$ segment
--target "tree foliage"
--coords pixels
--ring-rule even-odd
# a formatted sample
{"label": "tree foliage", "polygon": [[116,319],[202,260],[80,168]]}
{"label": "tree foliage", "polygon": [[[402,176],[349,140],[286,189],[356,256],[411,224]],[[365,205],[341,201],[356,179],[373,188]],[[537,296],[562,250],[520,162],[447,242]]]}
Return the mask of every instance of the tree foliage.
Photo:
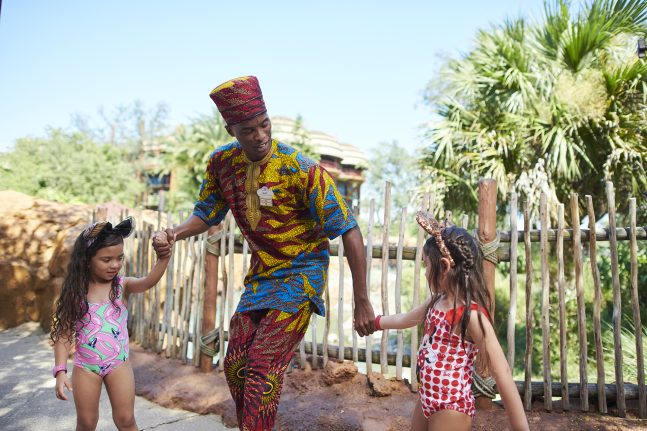
{"label": "tree foliage", "polygon": [[169,196],[169,205],[171,209],[190,209],[195,201],[204,176],[209,158],[215,149],[232,141],[233,139],[226,130],[224,121],[218,112],[214,109],[211,115],[203,115],[191,121],[188,125],[179,127],[172,136],[170,143],[166,146],[163,158],[163,173],[172,173],[174,184]]}
{"label": "tree foliage", "polygon": [[158,103],[154,108],[147,108],[141,101],[137,100],[129,104],[117,106],[108,112],[102,107],[98,110],[98,119],[78,114],[74,115],[72,122],[75,128],[85,133],[97,142],[106,143],[120,147],[125,151],[125,160],[133,165],[135,170],[135,178],[140,182],[145,182],[144,173],[152,169],[159,164],[159,149],[167,143],[169,134],[167,123],[169,108],[163,103]]}
{"label": "tree foliage", "polygon": [[82,132],[67,133],[60,129],[49,129],[45,137],[18,139],[13,151],[0,155],[0,189],[14,190],[33,196],[58,202],[96,204],[114,200],[126,204],[134,204],[135,198],[143,189],[142,184],[133,181],[134,172],[133,165],[125,162],[127,150],[114,145],[97,143],[86,134]]}
{"label": "tree foliage", "polygon": [[[362,204],[366,209],[363,213],[367,213],[371,199],[375,199],[375,210],[379,215],[384,209],[385,182],[391,182],[391,226],[399,225],[401,210],[406,207],[410,215],[419,206],[416,192],[415,191],[419,182],[419,170],[416,164],[416,159],[407,149],[400,146],[396,140],[389,143],[383,143],[372,151],[372,156],[369,161],[369,167],[366,174],[366,180],[363,185],[363,193]],[[381,224],[381,217],[376,224]],[[408,217],[408,222],[414,219]]]}
{"label": "tree foliage", "polygon": [[147,108],[141,101],[137,100],[129,104],[117,106],[108,112],[102,107],[98,111],[98,119],[79,114],[73,116],[72,123],[75,128],[85,133],[97,142],[110,143],[127,149],[129,158],[133,160],[138,159],[144,149],[145,144],[163,139],[168,133],[167,123],[169,108],[164,103],[159,103],[153,108]]}
{"label": "tree foliage", "polygon": [[546,192],[551,203],[566,202],[571,192],[594,195],[598,214],[603,214],[605,180],[615,181],[618,206],[625,207],[628,196],[635,196],[643,208],[647,208],[647,176],[644,165],[647,154],[647,62],[638,59],[635,49],[637,38],[646,34],[647,3],[642,0],[593,0],[573,14],[569,2],[557,0],[546,3],[542,22],[530,24],[523,19],[510,20],[487,31],[477,32],[475,49],[462,58],[448,61],[437,78],[429,84],[426,100],[437,116],[426,135],[430,143],[420,163],[429,175],[424,187],[434,190],[448,208],[475,209],[477,202],[475,189],[480,177],[490,177],[497,180],[500,197],[504,199],[514,188],[537,210],[539,193]]}

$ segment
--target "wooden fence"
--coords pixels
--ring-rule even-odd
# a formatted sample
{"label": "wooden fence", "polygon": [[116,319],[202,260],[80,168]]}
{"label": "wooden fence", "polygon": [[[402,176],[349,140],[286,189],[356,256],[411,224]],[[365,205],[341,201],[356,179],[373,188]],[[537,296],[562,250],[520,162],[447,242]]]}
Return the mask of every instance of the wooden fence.
{"label": "wooden fence", "polygon": [[[519,207],[516,194],[512,193],[509,200],[509,231],[499,231],[498,261],[509,262],[509,306],[507,322],[507,360],[512,367],[515,360],[515,330],[518,325],[518,289],[525,289],[525,323],[524,380],[517,383],[525,407],[530,411],[532,398],[543,397],[545,410],[553,410],[553,397],[561,397],[563,410],[569,410],[571,397],[579,398],[581,411],[589,411],[589,400],[596,400],[598,412],[607,413],[607,400],[615,400],[618,416],[626,416],[626,399],[638,399],[640,418],[647,418],[647,412],[641,330],[635,330],[637,364],[624,364],[620,334],[622,312],[621,289],[631,289],[631,311],[635,328],[642,328],[638,298],[638,241],[647,240],[647,228],[636,226],[636,200],[629,201],[629,226],[618,228],[616,222],[614,187],[607,183],[608,228],[596,227],[592,196],[586,196],[588,228],[582,228],[577,195],[572,195],[569,204],[571,227],[565,227],[565,204],[557,205],[557,227],[550,228],[550,208],[545,195],[541,196],[538,231],[531,228],[538,222],[532,219],[527,201]],[[197,366],[201,364],[198,345],[203,344],[203,351],[212,354],[219,370],[223,370],[223,355],[216,353],[226,351],[227,328],[237,300],[243,289],[242,279],[248,268],[249,248],[238,233],[234,218],[228,214],[219,231],[208,238],[206,234],[178,242],[165,277],[157,286],[145,293],[131,295],[129,301],[131,338],[146,348]],[[410,352],[417,352],[420,335],[417,328],[395,331],[394,343],[390,344],[389,330],[359,340],[352,328],[352,311],[353,295],[342,243],[336,240],[330,246],[331,268],[337,266],[336,278],[329,277],[324,296],[327,313],[325,317],[313,315],[308,332],[299,347],[297,359],[303,368],[307,361],[312,368],[324,367],[330,358],[351,360],[362,366],[367,374],[377,371],[403,379],[405,371],[413,391],[418,389]],[[425,236],[420,228],[416,238],[406,238],[406,222],[411,216],[401,209],[398,243],[389,245],[390,201],[390,186],[387,182],[385,190],[385,205],[381,227],[376,227],[374,202],[370,203],[367,227],[364,232],[367,254],[367,284],[376,313],[387,314],[403,311],[403,274],[405,264],[413,267],[411,306],[415,306],[424,300],[426,282],[421,279],[422,248]],[[601,316],[602,285],[600,280],[597,243],[609,242],[612,281],[615,383],[610,385],[605,380]],[[152,233],[163,225],[162,218],[169,225],[173,223],[171,216],[158,215],[156,223],[139,223],[135,234],[126,241],[126,273],[131,275],[147,272],[154,258],[150,242]],[[543,381],[532,381],[533,330],[535,326],[533,296],[533,243],[539,243],[540,262],[541,318]],[[629,286],[620,286],[618,258],[618,241],[628,241],[630,248],[631,281]],[[588,251],[589,270],[594,284],[593,316],[586,316],[583,277],[585,266],[584,249]],[[552,382],[550,339],[553,324],[559,326],[559,382]],[[578,346],[579,377],[568,376],[567,344]],[[549,263],[552,258],[557,262],[557,304],[550,304],[551,285]],[[210,267],[219,267],[215,283],[205,292],[205,260],[215,257]],[[596,383],[590,383],[587,368],[590,342],[595,344]],[[565,243],[570,243],[575,274],[568,282],[565,272]],[[565,292],[573,287],[577,298],[576,316],[567,315]],[[636,366],[638,378],[636,383],[624,383],[623,366]],[[478,219],[482,243],[485,217],[495,219],[496,215],[484,215],[480,207]],[[567,334],[567,320],[576,317],[578,334]],[[213,363],[211,357],[203,354],[202,370],[210,370]],[[420,208],[435,208],[432,197],[425,196]],[[453,222],[471,230],[467,215]],[[517,262],[521,247],[525,257],[525,268],[519,269]],[[559,308],[557,322],[549,313],[551,306]],[[594,340],[587,340],[587,329],[593,324]],[[388,280],[395,264],[395,283]],[[337,314],[336,329],[331,321],[333,311]],[[405,349],[404,341],[407,331],[411,342]],[[516,228],[523,213],[523,231]],[[525,284],[519,281],[519,272],[525,273]],[[219,345],[213,350],[213,340],[217,336]],[[216,284],[222,286],[215,295]]]}

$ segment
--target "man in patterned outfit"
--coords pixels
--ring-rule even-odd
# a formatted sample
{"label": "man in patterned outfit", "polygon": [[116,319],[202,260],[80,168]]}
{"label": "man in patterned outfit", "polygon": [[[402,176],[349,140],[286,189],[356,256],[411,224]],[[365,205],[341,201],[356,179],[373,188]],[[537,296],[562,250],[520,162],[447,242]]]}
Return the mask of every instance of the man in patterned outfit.
{"label": "man in patterned outfit", "polygon": [[245,290],[230,323],[229,340],[225,362],[226,378],[236,406],[240,430],[269,430],[273,428],[285,370],[295,348],[304,336],[312,311],[323,316],[325,312],[322,295],[326,282],[329,260],[328,241],[341,235],[353,279],[355,307],[354,322],[358,335],[365,336],[375,331],[374,314],[366,292],[366,261],[362,235],[352,214],[337,189],[332,178],[321,166],[294,149],[271,138],[271,125],[257,79],[251,75],[228,81],[214,89],[210,95],[226,122],[227,131],[237,140],[214,151],[211,155],[193,214],[179,226],[156,234],[153,243],[158,252],[166,253],[169,238],[183,239],[203,232],[222,221],[230,209],[252,252],[250,269],[245,279]]}

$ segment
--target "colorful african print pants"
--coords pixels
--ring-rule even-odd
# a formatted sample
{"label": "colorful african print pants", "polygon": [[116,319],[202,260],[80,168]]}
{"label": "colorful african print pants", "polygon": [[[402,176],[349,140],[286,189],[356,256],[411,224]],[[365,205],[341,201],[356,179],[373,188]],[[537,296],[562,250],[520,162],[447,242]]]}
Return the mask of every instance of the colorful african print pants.
{"label": "colorful african print pants", "polygon": [[273,429],[283,381],[283,376],[295,348],[304,336],[312,312],[310,302],[300,305],[298,312],[294,314],[272,309],[235,313],[231,319],[229,333],[229,342],[224,364],[227,382],[236,406],[239,429],[246,431],[264,431]]}

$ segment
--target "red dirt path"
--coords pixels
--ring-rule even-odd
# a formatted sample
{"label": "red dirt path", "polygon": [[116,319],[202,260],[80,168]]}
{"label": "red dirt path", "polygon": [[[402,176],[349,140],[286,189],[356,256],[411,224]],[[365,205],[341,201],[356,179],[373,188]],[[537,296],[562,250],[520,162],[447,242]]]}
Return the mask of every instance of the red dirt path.
{"label": "red dirt path", "polygon": [[[277,421],[277,429],[282,431],[313,430],[349,431],[361,430],[380,431],[409,429],[410,415],[417,397],[403,382],[383,381],[382,385],[392,392],[390,396],[380,397],[373,396],[365,375],[357,374],[348,380],[330,385],[326,384],[326,378],[331,375],[321,370],[305,370],[295,369],[286,376]],[[201,374],[198,369],[175,360],[162,358],[156,354],[145,351],[135,344],[131,344],[131,358],[135,374],[137,394],[166,407],[183,409],[200,413],[214,413],[222,416],[227,426],[236,427],[235,410],[222,372],[215,370],[209,374]],[[528,413],[530,428],[536,430],[647,430],[647,421],[636,419],[634,410],[629,409],[629,418],[623,419],[608,415],[603,416],[596,413],[558,412],[547,413],[541,410],[542,403],[538,403],[533,412]],[[496,403],[491,411],[478,411],[472,428],[476,430],[499,431],[510,429],[504,410]]]}

